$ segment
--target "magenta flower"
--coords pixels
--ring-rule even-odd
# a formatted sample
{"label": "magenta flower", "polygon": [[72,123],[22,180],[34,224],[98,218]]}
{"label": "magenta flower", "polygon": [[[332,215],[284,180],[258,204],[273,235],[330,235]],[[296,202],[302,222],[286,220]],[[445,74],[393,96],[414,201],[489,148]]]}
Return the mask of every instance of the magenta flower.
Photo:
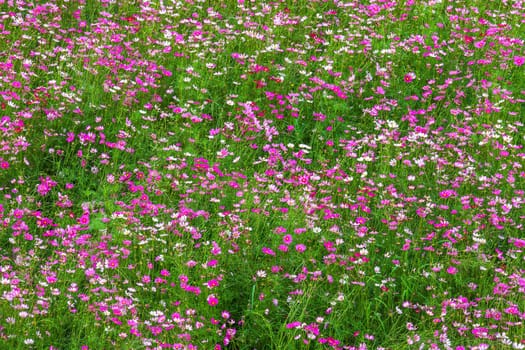
{"label": "magenta flower", "polygon": [[309,333],[314,336],[318,336],[319,334],[319,325],[315,323],[311,323],[311,324],[305,326],[304,329],[305,330]]}
{"label": "magenta flower", "polygon": [[298,180],[300,185],[305,185],[309,184],[309,176],[307,175],[301,175],[303,176],[299,176]]}
{"label": "magenta flower", "polygon": [[297,321],[289,323],[286,326],[287,329],[291,329],[296,328],[301,326],[301,322]]}
{"label": "magenta flower", "polygon": [[489,334],[489,330],[487,328],[481,327],[476,327],[472,329],[472,334],[477,338],[487,338]]}
{"label": "magenta flower", "polygon": [[517,66],[523,66],[521,65],[525,64],[525,57],[521,56],[515,56],[513,59],[514,64]]}
{"label": "magenta flower", "polygon": [[447,268],[447,273],[452,274],[456,274],[458,271],[459,270],[455,267],[451,266]]}
{"label": "magenta flower", "polygon": [[84,226],[89,224],[90,220],[89,214],[87,213],[85,213],[77,220],[79,224]]}
{"label": "magenta flower", "polygon": [[498,283],[493,289],[493,294],[498,295],[502,295],[504,296],[508,294],[508,292],[511,288],[510,286],[504,283]]}
{"label": "magenta flower", "polygon": [[207,261],[207,266],[210,267],[215,267],[217,265],[218,261],[215,259],[210,260],[208,263]]}
{"label": "magenta flower", "polygon": [[475,47],[479,49],[484,47],[486,43],[485,40],[481,40],[474,43],[474,45]]}
{"label": "magenta flower", "polygon": [[525,240],[523,239],[514,239],[513,242],[514,246],[518,248],[522,248],[525,247]]}
{"label": "magenta flower", "polygon": [[287,252],[288,250],[288,246],[283,244],[279,245],[278,249],[282,252]]}
{"label": "magenta flower", "polygon": [[263,247],[262,250],[263,253],[268,255],[275,256],[275,252],[271,249],[267,247]]}
{"label": "magenta flower", "polygon": [[119,262],[118,258],[110,258],[108,261],[108,268],[113,269],[115,269],[119,267]]}
{"label": "magenta flower", "polygon": [[404,77],[405,84],[406,83],[410,83],[414,80],[416,76],[415,73],[411,72],[409,73],[407,73]]}
{"label": "magenta flower", "polygon": [[41,176],[40,180],[41,182],[37,187],[37,192],[42,196],[44,196],[48,194],[51,189],[57,185],[57,182],[53,181],[50,177],[42,178]]}
{"label": "magenta flower", "polygon": [[212,279],[210,280],[209,280],[206,284],[209,289],[211,289],[215,287],[219,286],[219,281],[216,279]]}
{"label": "magenta flower", "polygon": [[207,297],[207,301],[210,306],[216,306],[218,304],[218,300],[216,296],[212,294]]}
{"label": "magenta flower", "polygon": [[441,192],[440,192],[439,196],[444,199],[455,196],[457,196],[457,195],[456,191],[452,190],[445,190]]}
{"label": "magenta flower", "polygon": [[295,247],[296,251],[300,253],[302,253],[306,250],[306,246],[303,244],[297,244]]}
{"label": "magenta flower", "polygon": [[368,16],[372,17],[376,15],[381,11],[381,7],[379,5],[374,4],[367,6],[367,8]]}

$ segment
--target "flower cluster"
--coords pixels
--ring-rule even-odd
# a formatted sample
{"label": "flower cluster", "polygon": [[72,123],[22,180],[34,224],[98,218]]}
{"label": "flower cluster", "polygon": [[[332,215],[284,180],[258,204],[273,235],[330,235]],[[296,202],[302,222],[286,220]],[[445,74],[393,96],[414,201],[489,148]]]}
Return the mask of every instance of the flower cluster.
{"label": "flower cluster", "polygon": [[350,349],[524,349],[525,226],[524,78],[523,2],[413,1],[238,1],[234,2],[172,1],[49,1],[42,3],[0,0],[0,327],[1,348],[58,349],[142,348],[146,349],[305,348]]}

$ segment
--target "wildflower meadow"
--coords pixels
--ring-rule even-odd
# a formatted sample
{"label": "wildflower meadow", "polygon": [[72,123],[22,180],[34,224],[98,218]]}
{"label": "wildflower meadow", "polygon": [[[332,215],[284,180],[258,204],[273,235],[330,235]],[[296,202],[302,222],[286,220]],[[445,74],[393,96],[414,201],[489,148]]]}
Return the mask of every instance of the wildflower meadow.
{"label": "wildflower meadow", "polygon": [[46,1],[0,0],[0,350],[199,349],[289,350],[294,349],[402,350],[415,349],[472,350],[525,348],[525,2],[521,0],[54,0]]}

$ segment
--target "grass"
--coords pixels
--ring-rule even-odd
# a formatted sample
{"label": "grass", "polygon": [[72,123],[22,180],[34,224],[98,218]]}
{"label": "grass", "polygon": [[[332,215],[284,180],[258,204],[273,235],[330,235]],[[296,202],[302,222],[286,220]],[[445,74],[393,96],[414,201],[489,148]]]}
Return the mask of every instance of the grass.
{"label": "grass", "polygon": [[0,52],[1,137],[0,144],[0,349],[455,349],[519,349],[525,347],[523,329],[524,245],[523,101],[524,82],[520,75],[525,59],[520,29],[524,10],[519,3],[482,2],[362,2],[296,1],[264,2],[228,1],[221,5],[198,2],[168,3],[52,1],[45,4],[1,3]]}

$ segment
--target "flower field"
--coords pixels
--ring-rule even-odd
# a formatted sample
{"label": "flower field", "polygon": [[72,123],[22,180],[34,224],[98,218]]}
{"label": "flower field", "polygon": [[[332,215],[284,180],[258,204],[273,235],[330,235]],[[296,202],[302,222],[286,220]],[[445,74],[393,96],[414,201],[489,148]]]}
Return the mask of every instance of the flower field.
{"label": "flower field", "polygon": [[0,0],[0,349],[276,349],[441,349],[446,350],[525,349],[525,2],[518,0],[274,0],[177,0],[55,0],[47,1]]}

